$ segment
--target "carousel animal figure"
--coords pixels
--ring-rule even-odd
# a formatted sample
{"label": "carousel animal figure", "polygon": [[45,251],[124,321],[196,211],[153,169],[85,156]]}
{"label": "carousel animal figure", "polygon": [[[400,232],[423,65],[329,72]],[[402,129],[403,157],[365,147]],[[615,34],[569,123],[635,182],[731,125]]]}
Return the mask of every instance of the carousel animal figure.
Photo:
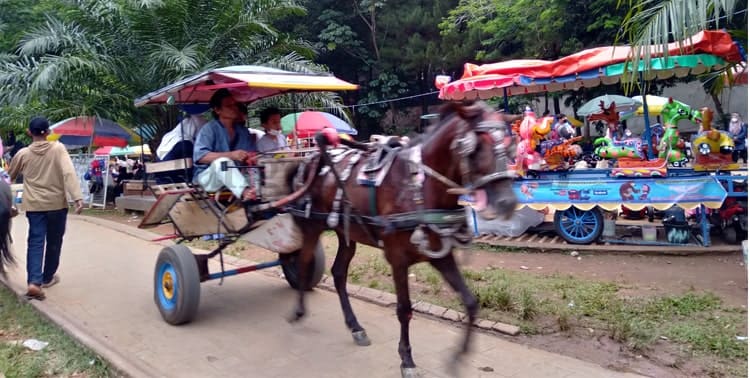
{"label": "carousel animal figure", "polygon": [[664,133],[659,144],[659,158],[665,159],[670,163],[674,165],[680,165],[688,160],[682,150],[684,147],[684,143],[680,138],[678,128],[678,120],[687,119],[697,122],[701,122],[702,115],[700,111],[694,110],[690,107],[674,100],[670,97],[668,102],[664,105],[661,114],[664,125]]}
{"label": "carousel animal figure", "polygon": [[616,105],[613,101],[609,107],[605,107],[604,101],[600,101],[600,106],[602,112],[590,115],[588,118],[590,122],[599,121],[603,121],[607,127],[606,132],[604,137],[598,138],[594,141],[594,146],[600,146],[595,149],[595,154],[605,159],[620,159],[624,158],[641,160],[645,158],[643,141],[639,138],[629,138],[622,140],[614,140],[613,135],[617,128],[619,123],[619,114],[616,110]]}
{"label": "carousel animal figure", "polygon": [[522,172],[530,169],[537,170],[541,169],[544,163],[542,155],[537,151],[538,147],[545,136],[551,131],[554,120],[552,117],[544,117],[540,121],[532,110],[528,108],[524,113],[524,117],[518,128],[518,139],[516,157],[516,170]]}
{"label": "carousel animal figure", "polygon": [[573,144],[583,139],[579,136],[565,140],[561,139],[547,140],[541,142],[541,152],[549,170],[567,169],[572,161],[582,155],[584,153],[580,145]]}
{"label": "carousel animal figure", "polygon": [[713,111],[706,107],[700,108],[701,118],[701,127],[699,133],[693,136],[691,143],[695,160],[694,168],[700,170],[706,169],[713,170],[721,168],[734,169],[734,166],[740,167],[732,161],[732,154],[735,146],[734,141],[731,135],[725,131],[715,129],[712,125],[713,117]]}
{"label": "carousel animal figure", "polygon": [[[388,155],[382,156],[372,150],[372,145],[340,140],[347,148],[329,148],[338,142],[331,128],[315,136],[320,152],[309,159],[310,164],[302,164],[295,180],[298,185],[314,174],[315,178],[302,199],[289,209],[303,235],[303,244],[298,260],[299,282],[307,282],[315,247],[323,230],[333,229],[338,238],[338,250],[331,270],[346,324],[356,344],[362,346],[370,345],[369,337],[353,312],[346,289],[349,266],[359,243],[382,249],[391,268],[397,296],[396,314],[401,328],[398,352],[401,359],[401,376],[412,377],[417,375],[409,338],[409,326],[412,315],[412,304],[409,292],[408,268],[415,263],[429,262],[461,297],[467,316],[465,332],[454,360],[449,367],[456,368],[455,362],[469,351],[473,324],[476,319],[478,308],[477,300],[465,283],[453,254],[453,248],[470,242],[473,234],[467,226],[465,211],[458,203],[460,194],[473,197],[475,210],[485,219],[508,218],[515,209],[517,201],[512,188],[514,175],[507,169],[514,150],[508,126],[501,116],[482,102],[468,104],[449,103],[442,108],[439,117],[424,135],[411,140],[407,146],[396,148]],[[381,182],[363,185],[356,179],[374,158],[391,160]],[[306,315],[304,284],[300,286],[299,297],[290,321],[297,321]]]}

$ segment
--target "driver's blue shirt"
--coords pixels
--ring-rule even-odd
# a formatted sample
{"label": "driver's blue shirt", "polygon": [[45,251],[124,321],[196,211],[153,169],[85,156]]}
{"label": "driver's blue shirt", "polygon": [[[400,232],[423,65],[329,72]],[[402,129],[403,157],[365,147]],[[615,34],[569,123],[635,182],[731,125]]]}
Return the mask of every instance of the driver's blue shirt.
{"label": "driver's blue shirt", "polygon": [[[250,152],[257,151],[256,141],[245,126],[240,124],[234,126],[235,134],[235,140],[233,144],[230,144],[229,136],[226,130],[218,120],[214,119],[203,126],[196,137],[193,155],[194,173],[194,178],[198,178],[196,177],[209,166],[205,164],[199,164],[200,159],[210,152],[229,152],[235,150],[242,150]],[[241,162],[236,163],[241,164]]]}

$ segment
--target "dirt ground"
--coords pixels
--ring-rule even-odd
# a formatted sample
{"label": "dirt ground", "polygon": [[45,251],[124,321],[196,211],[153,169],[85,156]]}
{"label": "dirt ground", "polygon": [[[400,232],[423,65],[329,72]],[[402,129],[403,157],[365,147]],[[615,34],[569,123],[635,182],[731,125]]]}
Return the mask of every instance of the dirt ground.
{"label": "dirt ground", "polygon": [[[563,253],[504,252],[482,247],[459,252],[459,261],[462,267],[480,271],[489,267],[511,270],[532,275],[550,275],[555,274],[570,275],[582,279],[614,282],[625,288],[617,292],[622,296],[641,297],[658,296],[691,292],[710,292],[718,296],[726,305],[746,309],[748,304],[748,278],[741,254],[705,254],[690,256],[668,256],[638,253],[637,246],[624,246],[622,251],[631,253],[582,253],[573,257],[569,252]],[[638,354],[627,350],[621,345],[602,333],[584,329],[568,333],[560,333],[526,336],[508,337],[508,339],[542,349],[593,362],[615,370],[629,371],[655,377],[706,376],[705,363],[699,359],[684,360],[684,353],[665,343],[651,347],[648,353]],[[240,256],[249,260],[264,261],[274,257],[263,249],[249,247],[239,251]],[[140,217],[131,215],[99,214],[98,216],[133,226],[138,224]],[[334,237],[324,237],[323,242],[327,250],[335,249],[336,241]],[[169,234],[172,230],[169,225],[150,230],[162,234]],[[366,264],[365,258],[356,257],[352,264]],[[744,329],[747,336],[747,324]]]}

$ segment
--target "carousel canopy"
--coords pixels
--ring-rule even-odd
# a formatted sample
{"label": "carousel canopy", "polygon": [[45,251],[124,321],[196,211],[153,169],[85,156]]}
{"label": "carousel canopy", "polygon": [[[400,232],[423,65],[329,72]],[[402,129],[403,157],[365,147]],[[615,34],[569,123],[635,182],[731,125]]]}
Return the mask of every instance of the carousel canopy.
{"label": "carousel canopy", "polygon": [[248,102],[280,94],[292,92],[323,91],[356,90],[358,86],[339,79],[329,74],[305,73],[293,72],[262,66],[241,65],[243,66],[232,66],[210,70],[201,73],[176,82],[139,98],[135,100],[135,106],[143,106],[149,104],[162,104],[173,101],[178,104],[204,104],[209,102],[210,98],[217,89],[228,88],[238,102]]}
{"label": "carousel canopy", "polygon": [[[628,61],[632,50],[630,46],[616,46],[589,49],[553,61],[535,60],[514,60],[483,65],[465,64],[462,79],[447,83],[445,79],[435,80],[440,92],[439,97],[446,100],[484,99],[498,96],[536,93],[578,89],[582,87],[593,87],[603,84],[615,84],[619,82],[628,68]],[[706,72],[719,70],[730,64],[741,62],[744,58],[739,47],[731,38],[729,34],[723,31],[704,31],[681,43],[673,43],[668,46],[668,58],[658,57],[651,59],[651,68],[645,79],[649,80],[700,74]],[[652,56],[659,56],[660,46],[652,46]],[[641,64],[637,70],[642,71],[645,65]]]}

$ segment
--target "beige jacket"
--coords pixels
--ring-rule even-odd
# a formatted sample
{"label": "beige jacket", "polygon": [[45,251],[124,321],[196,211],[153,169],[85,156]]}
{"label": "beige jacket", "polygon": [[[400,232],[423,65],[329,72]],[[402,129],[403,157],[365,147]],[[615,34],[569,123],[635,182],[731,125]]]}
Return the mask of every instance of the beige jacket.
{"label": "beige jacket", "polygon": [[82,199],[80,184],[70,157],[63,144],[57,142],[37,141],[22,149],[13,157],[9,169],[9,174],[13,182],[19,174],[23,176],[23,206],[26,211],[50,211],[68,208],[68,197],[73,201]]}

